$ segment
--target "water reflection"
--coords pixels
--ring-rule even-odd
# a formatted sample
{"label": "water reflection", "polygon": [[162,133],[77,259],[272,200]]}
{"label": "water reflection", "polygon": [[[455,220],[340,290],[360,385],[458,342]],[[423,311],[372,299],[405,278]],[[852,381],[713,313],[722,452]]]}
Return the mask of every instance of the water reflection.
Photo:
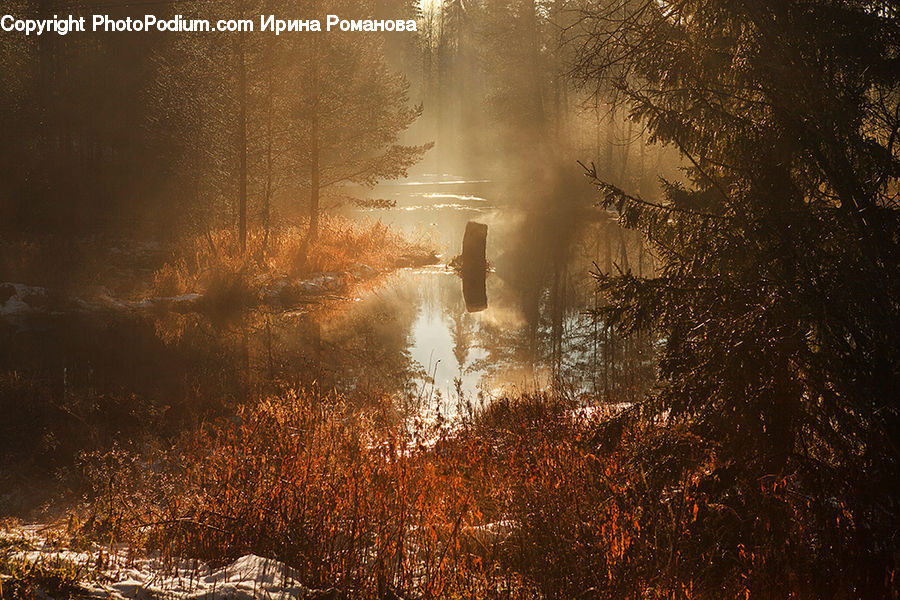
{"label": "water reflection", "polygon": [[[494,268],[486,279],[462,272],[462,280],[449,269],[429,269],[402,273],[384,282],[382,289],[403,290],[417,307],[408,346],[411,357],[425,375],[416,384],[447,411],[462,399],[485,398],[510,392],[552,388],[574,394],[588,394],[613,401],[633,399],[641,394],[652,367],[648,340],[622,340],[589,311],[599,306],[590,272],[595,269],[650,272],[652,258],[610,218],[586,207],[584,190],[559,185],[542,197],[538,191],[511,194],[498,184],[483,181],[463,183],[454,177],[450,182],[431,182],[435,187],[429,191],[428,182],[380,187],[375,192],[394,201],[396,209],[357,211],[357,218],[378,218],[413,235],[427,223],[448,258],[460,253],[467,224],[474,220],[488,225],[487,256]],[[447,205],[449,195],[459,202]]]}
{"label": "water reflection", "polygon": [[486,249],[486,243],[488,228],[485,224],[469,221],[466,226],[463,242],[463,249],[461,257],[461,274],[463,294],[468,312],[479,312],[487,308],[486,281],[487,272]]}
{"label": "water reflection", "polygon": [[486,288],[486,270],[463,270],[461,274],[463,296],[465,301],[467,312],[472,313],[483,311],[488,307]]}
{"label": "water reflection", "polygon": [[447,266],[405,270],[378,278],[348,301],[314,303],[289,311],[255,310],[221,322],[193,312],[44,315],[24,329],[0,323],[0,410],[7,416],[0,451],[7,458],[63,465],[80,451],[107,446],[114,439],[140,441],[145,433],[172,435],[210,419],[233,418],[236,405],[253,401],[296,384],[338,389],[361,404],[388,395],[396,400],[398,411],[438,408],[447,414],[462,404],[508,392],[549,388],[623,402],[641,395],[652,365],[649,340],[622,339],[586,310],[599,306],[589,272],[594,269],[652,270],[652,258],[607,217],[565,203],[577,195],[564,192],[541,201],[505,194],[498,184],[487,182],[464,183],[452,180],[388,186],[377,192],[395,200],[400,210],[358,211],[356,218],[378,217],[408,232],[430,230],[447,259],[460,252],[466,224],[473,219],[488,226],[487,255],[493,269],[472,284]]}
{"label": "water reflection", "polygon": [[[359,211],[356,218],[378,217],[408,232],[430,226],[447,259],[460,252],[466,224],[476,219],[488,226],[487,255],[493,268],[486,278],[483,266],[462,278],[447,267],[403,271],[375,280],[369,289],[356,289],[354,301],[317,304],[286,312],[253,311],[223,323],[196,313],[173,313],[51,316],[25,331],[0,326],[0,370],[30,383],[30,393],[40,398],[85,397],[84,409],[101,404],[91,398],[131,397],[134,409],[169,424],[197,418],[211,407],[249,401],[286,385],[314,383],[362,398],[385,393],[399,398],[479,396],[554,386],[611,398],[615,394],[637,394],[651,359],[644,343],[620,340],[587,310],[599,305],[589,273],[593,268],[652,269],[651,258],[608,218],[565,204],[578,195],[565,190],[541,204],[522,196],[509,198],[497,183],[451,179],[390,185],[376,190],[407,209],[431,201],[430,209]],[[450,195],[466,208],[442,206]],[[88,418],[89,414],[74,412],[73,419]],[[0,392],[6,394],[16,387],[5,385]]]}

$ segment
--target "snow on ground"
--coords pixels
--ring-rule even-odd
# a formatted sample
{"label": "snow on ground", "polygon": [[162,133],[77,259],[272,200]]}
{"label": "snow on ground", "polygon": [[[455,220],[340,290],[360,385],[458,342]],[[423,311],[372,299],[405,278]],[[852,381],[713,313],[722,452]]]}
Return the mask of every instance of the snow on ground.
{"label": "snow on ground", "polygon": [[45,303],[47,298],[47,290],[43,288],[17,283],[0,283],[0,316],[13,317],[25,314],[36,310],[36,307]]}
{"label": "snow on ground", "polygon": [[0,533],[0,540],[27,542],[27,548],[16,552],[15,557],[30,563],[57,564],[61,561],[82,567],[87,576],[81,585],[87,598],[118,600],[141,600],[155,598],[194,600],[244,600],[259,599],[282,600],[292,599],[315,600],[336,600],[339,596],[337,589],[319,590],[309,588],[298,582],[297,573],[282,562],[254,555],[246,555],[217,570],[202,561],[184,560],[172,565],[165,565],[156,557],[133,558],[128,550],[97,547],[87,551],[62,548],[48,542],[39,526],[30,526]]}
{"label": "snow on ground", "polygon": [[470,540],[479,546],[484,549],[491,549],[508,541],[515,534],[519,531],[519,525],[516,521],[506,519],[498,521],[487,523],[483,525],[463,527],[461,531],[461,538],[464,540]]}

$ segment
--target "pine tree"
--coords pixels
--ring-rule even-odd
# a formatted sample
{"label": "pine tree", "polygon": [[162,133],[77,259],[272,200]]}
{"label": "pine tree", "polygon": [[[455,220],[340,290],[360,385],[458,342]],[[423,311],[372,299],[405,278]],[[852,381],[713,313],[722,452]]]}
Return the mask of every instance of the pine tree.
{"label": "pine tree", "polygon": [[[181,192],[195,228],[203,230],[211,227],[224,217],[235,230],[238,252],[245,253],[254,204],[261,207],[263,225],[267,232],[271,216],[271,200],[280,181],[278,175],[283,153],[288,149],[290,132],[273,126],[274,122],[287,118],[285,96],[283,46],[272,32],[251,31],[177,36],[155,56],[158,68],[148,101],[152,108],[151,128],[162,153],[181,157],[173,174],[181,184]],[[268,14],[273,9],[271,0],[230,0],[223,4],[191,3],[183,9],[194,18],[250,18],[258,26],[257,14]]]}
{"label": "pine tree", "polygon": [[[417,118],[422,109],[409,106],[409,88],[404,78],[389,68],[380,34],[332,31],[306,32],[276,36],[270,32],[237,33],[180,37],[161,58],[155,93],[156,121],[153,126],[183,158],[179,168],[200,221],[213,222],[221,212],[222,203],[229,207],[243,254],[253,198],[259,208],[265,232],[269,231],[273,202],[279,191],[309,190],[309,240],[317,236],[321,193],[333,186],[348,182],[371,185],[382,179],[403,176],[429,146],[405,146],[397,142],[405,129]],[[325,14],[371,16],[360,3],[319,2],[294,17],[324,19]],[[274,0],[232,0],[229,15],[282,14]],[[214,9],[219,19],[224,13],[221,6],[198,5],[192,14],[202,16]]]}
{"label": "pine tree", "polygon": [[[321,195],[324,190],[343,183],[353,183],[371,186],[382,180],[405,176],[408,168],[418,162],[431,145],[409,146],[398,143],[401,135],[420,116],[422,108],[409,106],[409,85],[402,74],[392,71],[386,59],[382,38],[377,34],[332,31],[295,39],[291,52],[293,59],[292,75],[300,90],[292,101],[292,125],[297,129],[299,144],[294,168],[308,176],[309,196],[309,240],[317,238]],[[318,3],[319,14],[371,15],[365,2],[344,6],[336,1]]]}
{"label": "pine tree", "polygon": [[[666,422],[668,432],[685,431],[715,448],[713,468],[690,467],[711,508],[702,524],[719,533],[680,540],[680,553],[713,561],[720,581],[735,581],[732,559],[743,548],[755,548],[757,569],[748,585],[763,596],[789,581],[788,564],[795,566],[806,585],[823,592],[816,570],[831,585],[859,595],[883,593],[898,529],[900,344],[898,191],[900,114],[900,24],[896,6],[876,1],[785,0],[733,2],[727,0],[662,2],[653,1],[599,4],[586,11],[578,73],[590,85],[614,85],[633,120],[646,124],[654,141],[676,146],[688,165],[685,182],[665,182],[665,200],[656,204],[601,180],[595,168],[588,171],[602,193],[601,206],[616,210],[624,226],[641,231],[662,264],[657,277],[598,274],[599,286],[611,302],[607,315],[625,331],[654,330],[660,334],[659,390],[641,406],[643,418]],[[675,441],[668,450],[685,454]]]}

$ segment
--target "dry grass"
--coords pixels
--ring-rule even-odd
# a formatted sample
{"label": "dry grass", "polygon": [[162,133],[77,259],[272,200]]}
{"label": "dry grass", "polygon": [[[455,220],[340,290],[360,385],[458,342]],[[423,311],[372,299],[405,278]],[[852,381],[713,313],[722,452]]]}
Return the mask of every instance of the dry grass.
{"label": "dry grass", "polygon": [[[200,430],[179,444],[162,478],[127,488],[102,490],[90,523],[104,534],[172,557],[199,557],[221,564],[247,552],[277,558],[297,569],[306,585],[339,589],[347,598],[799,598],[844,597],[853,571],[832,552],[821,553],[826,527],[809,528],[824,510],[791,493],[791,481],[761,481],[758,489],[733,489],[714,503],[712,486],[721,484],[730,466],[716,464],[715,452],[678,427],[631,429],[612,450],[600,450],[604,423],[566,402],[542,396],[500,400],[453,427],[399,418],[387,397],[364,411],[336,394],[307,389],[290,392],[241,411],[237,420]],[[102,478],[119,486],[148,473],[139,469],[127,477]],[[868,597],[882,597],[892,583],[875,581]]]}
{"label": "dry grass", "polygon": [[[626,474],[614,456],[599,457],[584,444],[594,423],[576,416],[569,405],[542,397],[500,402],[457,427],[398,419],[387,397],[375,408],[364,412],[337,395],[302,389],[242,410],[237,423],[208,428],[183,442],[178,492],[137,509],[120,501],[106,488],[95,506],[104,514],[105,532],[158,551],[169,557],[188,556],[222,562],[249,552],[277,558],[298,569],[308,586],[337,588],[352,598],[504,598],[575,597],[591,589],[608,589],[618,573],[628,568],[629,550],[639,527],[637,517],[624,507]],[[135,499],[133,488],[118,493]]]}
{"label": "dry grass", "polygon": [[52,558],[31,560],[21,555],[31,549],[27,541],[8,538],[0,538],[0,597],[4,600],[28,600],[49,597],[60,600],[82,597],[83,593],[80,583],[90,575],[86,568],[58,556]]}
{"label": "dry grass", "polygon": [[240,255],[237,237],[231,229],[224,229],[186,239],[172,252],[172,259],[154,272],[150,288],[142,291],[143,295],[174,296],[219,287],[240,294],[268,280],[281,277],[300,278],[327,272],[344,272],[362,264],[379,271],[426,262],[433,258],[430,239],[409,240],[378,221],[371,223],[361,223],[338,217],[323,215],[317,240],[309,245],[305,241],[305,226],[290,226],[272,230],[267,240],[261,229],[250,230],[248,236],[246,256]]}

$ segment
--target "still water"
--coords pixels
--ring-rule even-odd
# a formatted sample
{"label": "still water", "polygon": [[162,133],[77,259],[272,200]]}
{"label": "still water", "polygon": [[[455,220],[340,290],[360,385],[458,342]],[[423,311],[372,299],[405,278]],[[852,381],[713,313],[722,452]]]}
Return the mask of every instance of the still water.
{"label": "still water", "polygon": [[[452,411],[454,401],[553,388],[572,393],[599,394],[610,387],[608,365],[600,366],[610,357],[609,334],[590,310],[598,306],[590,272],[632,255],[623,232],[608,217],[583,208],[570,191],[541,197],[525,188],[512,193],[506,185],[484,180],[468,180],[450,175],[430,175],[411,181],[379,186],[371,195],[394,204],[392,209],[356,209],[353,214],[356,219],[379,219],[413,237],[426,236],[439,246],[444,266],[405,270],[391,276],[367,294],[393,302],[408,302],[415,310],[406,338],[406,349],[417,373],[413,380],[418,395],[441,400],[446,410]],[[445,264],[460,253],[465,227],[469,220],[488,225],[487,256],[491,268],[486,281],[487,309],[469,313],[464,300],[461,277]]]}
{"label": "still water", "polygon": [[[365,194],[395,203],[390,209],[345,208],[355,220],[380,219],[412,236],[426,236],[441,251],[441,264],[384,274],[347,292],[347,297],[285,310],[257,309],[221,321],[191,310],[61,314],[45,314],[22,328],[0,320],[0,405],[7,413],[0,451],[52,464],[114,440],[134,440],[149,432],[173,435],[207,421],[234,418],[236,406],[304,385],[337,390],[359,403],[387,400],[401,409],[453,415],[462,406],[477,405],[501,394],[550,389],[590,401],[628,401],[640,394],[651,365],[647,343],[618,337],[589,311],[600,306],[590,274],[593,269],[642,271],[651,268],[649,257],[607,216],[589,208],[577,189],[541,193],[527,185],[514,188],[495,182],[448,176],[433,176],[381,186]],[[487,308],[468,312],[459,275],[447,263],[460,252],[465,226],[471,220],[487,225]]]}
{"label": "still water", "polygon": [[[648,255],[607,216],[591,209],[577,191],[542,193],[525,185],[513,188],[494,182],[442,176],[385,185],[363,193],[395,203],[393,209],[344,208],[356,220],[380,219],[412,236],[426,236],[441,252],[440,264],[381,275],[346,291],[343,298],[324,298],[286,310],[256,309],[222,318],[188,309],[118,310],[36,314],[24,323],[0,318],[0,407],[4,428],[0,441],[0,514],[24,514],[68,488],[57,481],[75,481],[81,465],[110,456],[149,456],[209,423],[239,420],[239,407],[312,386],[337,391],[369,414],[388,418],[454,416],[505,394],[549,389],[587,404],[630,402],[644,392],[652,370],[651,343],[637,338],[621,338],[590,311],[601,305],[590,274],[594,269],[643,271],[653,266]],[[461,278],[448,264],[460,251],[467,222],[487,224],[487,308],[476,312],[467,311]],[[310,401],[331,402],[332,396],[310,395]],[[117,445],[127,454],[106,454]]]}

